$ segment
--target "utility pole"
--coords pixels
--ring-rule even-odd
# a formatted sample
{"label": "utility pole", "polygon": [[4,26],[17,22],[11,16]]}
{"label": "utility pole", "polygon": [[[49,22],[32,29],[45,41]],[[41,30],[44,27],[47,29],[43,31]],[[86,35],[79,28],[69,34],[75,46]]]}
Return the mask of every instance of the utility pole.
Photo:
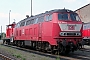
{"label": "utility pole", "polygon": [[1,27],[1,40],[2,38],[2,25]]}
{"label": "utility pole", "polygon": [[31,18],[32,16],[32,0],[31,1]]}

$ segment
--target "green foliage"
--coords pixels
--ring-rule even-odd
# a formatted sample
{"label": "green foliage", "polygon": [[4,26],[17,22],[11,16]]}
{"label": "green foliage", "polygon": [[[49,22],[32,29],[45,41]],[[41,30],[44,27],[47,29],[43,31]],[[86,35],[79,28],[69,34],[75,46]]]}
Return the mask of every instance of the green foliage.
{"label": "green foliage", "polygon": [[56,60],[60,60],[60,57],[57,57]]}
{"label": "green foliage", "polygon": [[0,39],[7,37],[5,36],[7,35],[3,32],[4,33],[0,33]]}
{"label": "green foliage", "polygon": [[27,60],[24,58],[22,58],[22,60]]}
{"label": "green foliage", "polygon": [[18,58],[21,58],[22,60],[26,60],[26,58],[24,58],[20,55],[18,54],[14,54],[12,55]]}
{"label": "green foliage", "polygon": [[35,57],[35,55],[31,55],[34,57]]}
{"label": "green foliage", "polygon": [[20,58],[21,58],[21,55],[18,55],[15,57]]}

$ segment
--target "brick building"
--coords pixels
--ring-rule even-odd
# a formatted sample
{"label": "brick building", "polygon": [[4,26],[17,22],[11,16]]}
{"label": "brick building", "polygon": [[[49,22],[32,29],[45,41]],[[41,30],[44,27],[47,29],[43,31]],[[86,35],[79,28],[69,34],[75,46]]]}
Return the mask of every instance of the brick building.
{"label": "brick building", "polygon": [[90,22],[90,3],[74,11],[77,13],[78,13],[82,21],[82,22],[86,23]]}

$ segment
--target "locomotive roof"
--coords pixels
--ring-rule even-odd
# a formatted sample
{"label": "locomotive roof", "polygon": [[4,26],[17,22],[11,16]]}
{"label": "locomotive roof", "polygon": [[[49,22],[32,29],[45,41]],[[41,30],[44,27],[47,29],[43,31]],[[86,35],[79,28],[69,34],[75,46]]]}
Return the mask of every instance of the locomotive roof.
{"label": "locomotive roof", "polygon": [[57,9],[53,10],[44,12],[47,14],[48,13],[60,12],[62,13],[67,12],[73,12],[73,11],[66,9]]}
{"label": "locomotive roof", "polygon": [[50,14],[56,12],[64,13],[65,12],[75,12],[67,9],[55,9],[53,10],[47,11],[44,13],[38,14],[34,16],[29,17],[22,20],[19,22],[26,20],[30,19],[28,20],[35,18],[40,17],[38,16],[43,16],[47,14]]}

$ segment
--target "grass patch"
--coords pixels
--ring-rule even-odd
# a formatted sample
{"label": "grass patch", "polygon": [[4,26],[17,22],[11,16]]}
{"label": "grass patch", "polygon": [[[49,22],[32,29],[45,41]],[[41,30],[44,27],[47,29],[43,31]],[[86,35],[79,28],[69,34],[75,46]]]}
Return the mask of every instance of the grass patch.
{"label": "grass patch", "polygon": [[56,60],[60,60],[60,57],[57,57]]}
{"label": "grass patch", "polygon": [[26,58],[22,58],[22,60],[26,60]]}
{"label": "grass patch", "polygon": [[[22,54],[20,53],[22,52],[17,51],[17,50],[10,47],[8,47],[0,45],[0,50],[1,48],[4,52],[5,50],[7,54],[8,53],[17,58],[20,58],[22,60],[26,60],[26,57]],[[25,58],[24,59],[24,57],[25,57]]]}
{"label": "grass patch", "polygon": [[15,56],[17,58],[21,58],[22,60],[26,60],[26,58],[23,58],[21,55],[17,54],[13,54],[13,56]]}
{"label": "grass patch", "polygon": [[32,55],[32,57],[35,57],[35,55]]}

